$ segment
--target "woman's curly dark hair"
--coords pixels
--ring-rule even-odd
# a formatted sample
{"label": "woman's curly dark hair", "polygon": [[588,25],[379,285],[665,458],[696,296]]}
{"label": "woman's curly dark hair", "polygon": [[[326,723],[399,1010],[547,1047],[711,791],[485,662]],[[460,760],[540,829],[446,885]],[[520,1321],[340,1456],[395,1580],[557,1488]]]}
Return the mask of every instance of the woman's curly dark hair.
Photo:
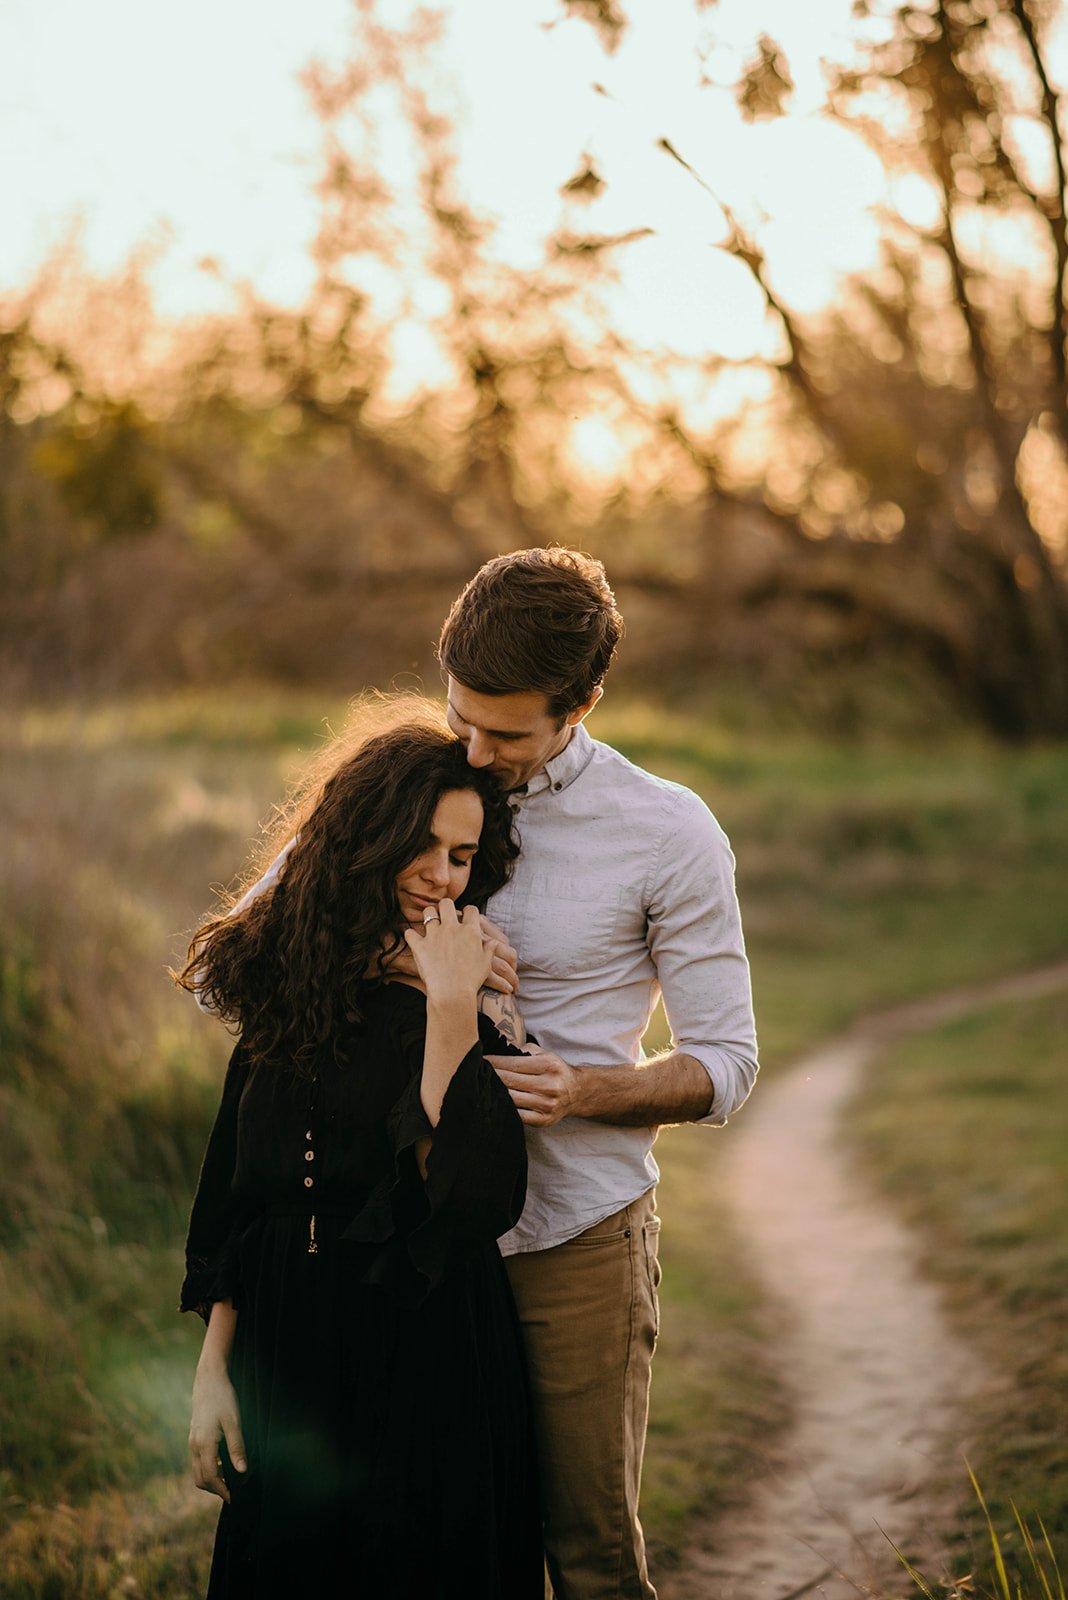
{"label": "woman's curly dark hair", "polygon": [[471,790],[482,800],[484,822],[468,885],[459,903],[481,906],[506,882],[518,849],[509,805],[496,778],[467,764],[464,747],[449,731],[437,706],[410,700],[404,704],[405,721],[374,734],[340,741],[346,751],[301,814],[282,812],[273,834],[283,830],[292,841],[276,882],[237,912],[213,918],[200,928],[190,945],[187,964],[176,980],[237,1030],[253,1060],[288,1061],[299,1069],[310,1069],[325,1047],[344,1059],[346,1033],[360,1021],[368,985],[381,981],[382,960],[400,949],[406,924],[397,901],[396,878],[427,845],[438,800],[447,792]]}

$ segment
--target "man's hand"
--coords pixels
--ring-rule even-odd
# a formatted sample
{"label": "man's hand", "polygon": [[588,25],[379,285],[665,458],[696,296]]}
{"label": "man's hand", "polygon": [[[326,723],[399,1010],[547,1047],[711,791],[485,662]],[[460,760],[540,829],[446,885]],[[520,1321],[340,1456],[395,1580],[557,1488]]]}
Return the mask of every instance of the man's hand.
{"label": "man's hand", "polygon": [[713,1113],[714,1088],[702,1063],[682,1052],[669,1052],[646,1063],[599,1067],[570,1065],[554,1053],[529,1047],[526,1057],[485,1057],[509,1091],[524,1124],[546,1128],[570,1115],[625,1127],[648,1127],[703,1119]]}
{"label": "man's hand", "polygon": [[518,992],[517,953],[501,929],[483,914],[480,919],[483,940],[493,946],[493,957],[491,971],[485,986],[504,994],[514,994]]}
{"label": "man's hand", "polygon": [[580,1084],[584,1074],[552,1052],[536,1050],[524,1057],[506,1057],[489,1055],[485,1058],[508,1089],[524,1123],[531,1126],[547,1127],[570,1115],[578,1114]]}

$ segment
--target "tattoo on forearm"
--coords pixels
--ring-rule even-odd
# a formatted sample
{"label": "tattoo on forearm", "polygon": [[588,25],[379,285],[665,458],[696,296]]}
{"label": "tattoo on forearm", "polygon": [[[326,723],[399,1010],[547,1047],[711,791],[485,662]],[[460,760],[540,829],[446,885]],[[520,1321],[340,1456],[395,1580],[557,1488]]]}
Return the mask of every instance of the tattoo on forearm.
{"label": "tattoo on forearm", "polygon": [[483,988],[479,994],[479,1007],[493,1022],[503,1037],[516,1048],[522,1047],[526,1041],[526,1030],[522,1015],[514,996]]}

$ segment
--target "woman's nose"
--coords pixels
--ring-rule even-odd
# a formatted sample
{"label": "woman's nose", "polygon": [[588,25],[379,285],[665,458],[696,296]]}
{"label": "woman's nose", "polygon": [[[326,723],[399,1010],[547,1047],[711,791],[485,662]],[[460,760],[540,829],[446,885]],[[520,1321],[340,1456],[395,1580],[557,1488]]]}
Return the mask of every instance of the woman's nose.
{"label": "woman's nose", "polygon": [[443,851],[428,858],[424,866],[423,875],[426,882],[434,887],[443,887],[447,885],[449,875],[447,853]]}

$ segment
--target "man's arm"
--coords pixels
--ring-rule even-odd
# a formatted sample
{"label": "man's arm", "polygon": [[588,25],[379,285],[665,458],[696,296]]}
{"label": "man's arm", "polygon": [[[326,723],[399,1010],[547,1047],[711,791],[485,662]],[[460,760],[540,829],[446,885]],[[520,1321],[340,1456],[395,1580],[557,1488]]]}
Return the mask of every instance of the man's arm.
{"label": "man's arm", "polygon": [[651,1126],[701,1120],[711,1113],[714,1093],[705,1067],[695,1058],[677,1050],[638,1065],[599,1067],[570,1065],[553,1052],[540,1052],[524,1058],[487,1057],[510,1092],[523,1121],[530,1126],[548,1126],[570,1115],[623,1126]]}
{"label": "man's arm", "polygon": [[673,1049],[647,1063],[599,1067],[571,1064],[547,1051],[523,1061],[491,1058],[527,1124],[544,1127],[571,1115],[633,1127],[701,1120],[719,1124],[747,1098],[758,1070],[749,973],[734,886],[734,860],[725,836],[699,797],[681,790],[660,842],[647,911],[647,942],[657,973],[672,1034]]}

